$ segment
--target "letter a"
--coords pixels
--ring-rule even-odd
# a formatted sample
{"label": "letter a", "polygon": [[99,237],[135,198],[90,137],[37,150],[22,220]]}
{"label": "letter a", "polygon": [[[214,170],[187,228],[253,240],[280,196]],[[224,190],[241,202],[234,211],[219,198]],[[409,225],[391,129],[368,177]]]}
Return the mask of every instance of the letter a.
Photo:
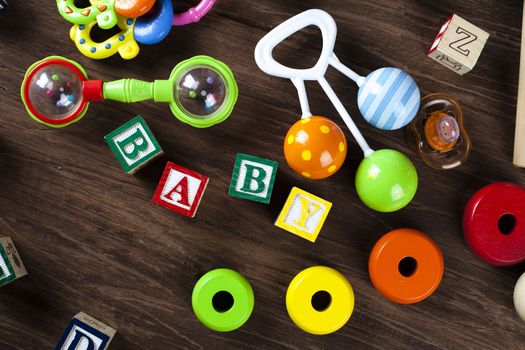
{"label": "letter a", "polygon": [[[121,141],[116,142],[119,148],[124,154],[128,159],[135,159],[138,155],[140,151],[145,151],[148,147],[148,143],[145,137],[140,128],[137,128],[135,132],[131,135]],[[128,152],[125,147],[132,145],[132,150]],[[141,139],[142,143],[136,143]]]}
{"label": "letter a", "polygon": [[[293,222],[297,225],[304,228],[304,229],[308,229],[306,225],[307,220],[319,210],[322,208],[319,204],[309,201],[308,199],[301,196],[298,196],[301,205],[300,214],[299,218]],[[309,207],[311,206],[312,208]]]}
{"label": "letter a", "polygon": [[174,194],[172,193],[177,193],[180,197],[180,199],[176,201],[181,205],[188,206],[189,206],[188,189],[188,179],[185,175],[165,196],[166,197],[170,199],[174,200],[172,196]]}

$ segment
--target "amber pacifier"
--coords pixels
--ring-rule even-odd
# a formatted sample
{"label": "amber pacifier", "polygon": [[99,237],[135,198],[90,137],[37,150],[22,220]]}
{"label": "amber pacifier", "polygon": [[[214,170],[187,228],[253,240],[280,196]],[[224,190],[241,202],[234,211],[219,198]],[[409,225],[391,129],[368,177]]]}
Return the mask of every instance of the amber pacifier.
{"label": "amber pacifier", "polygon": [[425,96],[421,101],[421,106],[417,115],[406,130],[406,136],[407,142],[411,148],[415,150],[425,163],[436,169],[452,169],[464,163],[470,154],[471,148],[471,140],[463,125],[463,114],[460,106],[455,99],[445,94],[440,93],[436,93]]}

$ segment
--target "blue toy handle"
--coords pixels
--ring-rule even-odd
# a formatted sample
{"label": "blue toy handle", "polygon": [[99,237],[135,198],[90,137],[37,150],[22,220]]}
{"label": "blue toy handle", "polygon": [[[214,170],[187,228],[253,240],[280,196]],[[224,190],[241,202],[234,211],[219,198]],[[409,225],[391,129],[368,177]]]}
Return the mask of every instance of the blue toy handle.
{"label": "blue toy handle", "polygon": [[156,44],[162,41],[169,33],[172,27],[172,23],[174,15],[172,1],[170,0],[158,0],[154,8],[155,13],[153,17],[143,16],[138,18],[135,23],[134,34],[135,39],[138,43],[148,45]]}

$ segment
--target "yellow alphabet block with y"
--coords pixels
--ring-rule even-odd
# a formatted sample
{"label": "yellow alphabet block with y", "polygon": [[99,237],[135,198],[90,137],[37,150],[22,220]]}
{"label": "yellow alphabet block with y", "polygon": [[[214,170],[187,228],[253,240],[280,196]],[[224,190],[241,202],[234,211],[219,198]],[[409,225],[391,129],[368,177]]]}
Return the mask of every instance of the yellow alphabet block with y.
{"label": "yellow alphabet block with y", "polygon": [[332,205],[332,203],[307,192],[296,187],[293,187],[287,200],[280,214],[275,223],[275,225],[314,243],[324,223]]}

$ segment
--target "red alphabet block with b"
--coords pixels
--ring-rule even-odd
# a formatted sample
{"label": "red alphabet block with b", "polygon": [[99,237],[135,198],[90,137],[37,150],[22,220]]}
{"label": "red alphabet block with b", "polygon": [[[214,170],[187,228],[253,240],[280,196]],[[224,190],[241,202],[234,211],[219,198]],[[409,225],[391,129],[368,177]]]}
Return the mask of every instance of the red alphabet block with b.
{"label": "red alphabet block with b", "polygon": [[189,217],[194,217],[199,205],[209,180],[209,178],[193,171],[171,162],[168,162],[164,171],[161,179],[152,200],[156,204]]}

